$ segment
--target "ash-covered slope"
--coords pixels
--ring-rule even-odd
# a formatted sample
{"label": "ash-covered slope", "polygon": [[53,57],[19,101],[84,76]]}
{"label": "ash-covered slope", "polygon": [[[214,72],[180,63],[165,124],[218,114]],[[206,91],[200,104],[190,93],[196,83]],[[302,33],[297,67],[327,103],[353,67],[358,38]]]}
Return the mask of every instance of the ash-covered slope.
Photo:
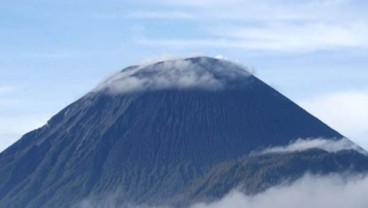
{"label": "ash-covered slope", "polygon": [[[0,154],[0,207],[74,207],[87,199],[99,200],[112,194],[118,197],[117,204],[166,204],[170,202],[175,205],[190,204],[196,200],[212,198],[222,195],[238,181],[242,181],[246,187],[248,175],[239,173],[238,178],[233,180],[232,173],[234,161],[246,160],[241,167],[247,169],[247,164],[252,164],[250,173],[255,178],[259,171],[269,167],[260,159],[260,163],[249,158],[252,152],[275,146],[284,146],[299,138],[323,138],[333,141],[341,139],[342,135],[330,128],[236,64],[221,60],[204,57],[157,62],[149,65],[128,67],[105,81],[93,91],[64,109],[52,118],[46,126],[26,134],[16,143]],[[333,155],[325,154],[326,160],[315,160],[314,153],[305,159],[303,172],[316,167],[331,167],[327,172],[337,172],[349,169],[349,163],[359,167],[359,171],[368,170],[367,157],[352,149],[345,167],[327,160]],[[257,191],[269,185],[266,176],[262,184],[262,175],[257,175],[259,181],[252,190]],[[300,156],[292,153],[287,153],[289,160],[280,164],[280,169],[290,165],[290,158]],[[291,168],[286,175],[294,178],[300,175],[300,171]],[[220,195],[215,193],[216,184],[224,184]],[[217,180],[208,180],[208,173]]]}

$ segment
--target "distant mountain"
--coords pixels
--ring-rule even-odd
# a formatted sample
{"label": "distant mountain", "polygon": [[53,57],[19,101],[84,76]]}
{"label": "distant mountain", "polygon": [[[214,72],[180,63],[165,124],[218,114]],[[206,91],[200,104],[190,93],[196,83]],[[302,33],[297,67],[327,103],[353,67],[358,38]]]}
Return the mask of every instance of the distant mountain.
{"label": "distant mountain", "polygon": [[0,154],[0,207],[29,208],[60,207],[77,207],[87,200],[101,200],[112,194],[118,199],[115,203],[123,207],[127,204],[164,205],[183,207],[199,201],[209,201],[221,198],[233,188],[239,187],[248,194],[254,194],[287,180],[293,181],[308,172],[321,174],[351,172],[362,173],[368,171],[368,158],[363,150],[356,148],[344,148],[334,151],[329,151],[318,146],[287,151],[261,151],[276,147],[285,147],[300,139],[322,138],[333,143],[343,140],[353,145],[341,135],[248,72],[240,65],[223,60],[205,57],[196,57],[128,67],[103,82],[94,90],[70,105],[50,119],[46,125],[23,136],[20,140]]}

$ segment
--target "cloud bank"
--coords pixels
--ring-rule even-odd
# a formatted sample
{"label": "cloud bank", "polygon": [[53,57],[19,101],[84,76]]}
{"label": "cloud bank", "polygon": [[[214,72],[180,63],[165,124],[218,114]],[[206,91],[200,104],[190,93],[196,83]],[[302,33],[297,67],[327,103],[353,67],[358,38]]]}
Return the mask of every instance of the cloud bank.
{"label": "cloud bank", "polygon": [[347,139],[343,138],[338,140],[334,140],[319,138],[315,138],[317,139],[298,139],[290,144],[285,146],[271,147],[264,150],[257,154],[278,153],[282,153],[295,152],[304,151],[310,149],[321,149],[330,152],[337,152],[343,150],[355,150],[361,153],[366,154],[368,153],[364,151],[364,150],[352,142]]}
{"label": "cloud bank", "polygon": [[[367,198],[368,192],[368,177],[361,175],[349,175],[351,176],[334,175],[322,176],[306,174],[304,177],[291,184],[283,184],[269,189],[261,193],[252,196],[243,194],[235,189],[229,194],[218,201],[210,203],[197,203],[189,208],[268,208],[272,207],[277,208],[324,208],[328,207],[339,208],[364,208],[368,207],[368,202]],[[156,207],[140,205],[119,205],[117,194],[101,200],[85,200],[74,208],[171,208],[167,206]]]}
{"label": "cloud bank", "polygon": [[290,185],[282,185],[269,189],[264,192],[254,196],[247,196],[239,192],[235,191],[231,193],[219,201],[209,204],[198,204],[191,207],[192,208],[268,208],[272,207],[277,208],[312,208],[324,208],[328,207],[339,208],[364,208],[368,207],[368,202],[367,198],[368,192],[368,177],[358,176],[352,176],[348,179],[338,175],[322,176],[317,176],[307,175]]}
{"label": "cloud bank", "polygon": [[[192,88],[200,88],[210,90],[217,90],[223,88],[228,80],[243,78],[251,75],[244,67],[224,60],[199,57],[194,63],[192,59],[171,59],[157,62],[153,61],[146,62],[140,65],[129,67],[112,76],[106,80],[95,89],[95,91],[106,90],[112,93],[126,93],[147,90],[153,90],[171,88],[181,89]],[[212,62],[216,60],[216,64]]]}

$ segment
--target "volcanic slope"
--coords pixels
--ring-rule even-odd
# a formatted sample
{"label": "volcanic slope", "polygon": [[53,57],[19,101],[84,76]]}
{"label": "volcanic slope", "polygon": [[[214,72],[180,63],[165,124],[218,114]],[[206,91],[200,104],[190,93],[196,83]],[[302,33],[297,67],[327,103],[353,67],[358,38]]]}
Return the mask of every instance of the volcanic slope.
{"label": "volcanic slope", "polygon": [[133,66],[124,69],[103,82],[95,89],[67,107],[50,119],[46,125],[25,135],[13,145],[0,154],[0,207],[29,208],[60,207],[77,207],[87,200],[101,201],[108,196],[115,195],[114,203],[121,205],[132,204],[185,206],[197,201],[218,199],[233,188],[242,184],[245,193],[255,193],[277,184],[287,177],[295,179],[307,172],[330,173],[350,171],[361,172],[368,170],[368,160],[364,153],[357,148],[335,152],[330,152],[317,148],[300,151],[283,153],[253,154],[271,147],[287,146],[298,139],[322,138],[335,143],[344,138],[341,134],[332,129],[247,71],[244,67],[224,60],[206,57],[170,60],[150,64]]}

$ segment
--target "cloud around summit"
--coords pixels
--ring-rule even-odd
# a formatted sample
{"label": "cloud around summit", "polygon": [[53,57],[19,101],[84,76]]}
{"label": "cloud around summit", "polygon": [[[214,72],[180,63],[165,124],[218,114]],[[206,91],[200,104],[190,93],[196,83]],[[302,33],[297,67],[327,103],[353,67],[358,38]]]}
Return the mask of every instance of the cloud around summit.
{"label": "cloud around summit", "polygon": [[[169,58],[162,61],[153,60],[155,61],[144,62],[140,65],[129,67],[121,71],[110,77],[99,85],[94,91],[105,90],[113,94],[120,93],[126,93],[138,91],[163,89],[172,88],[178,89],[199,88],[209,90],[216,90],[223,89],[226,85],[227,80],[238,79],[244,77],[249,77],[250,75],[246,68],[235,63],[229,62],[222,59],[216,59],[205,57],[194,57],[198,63],[194,63],[191,58]],[[215,64],[210,63],[216,60]]]}

